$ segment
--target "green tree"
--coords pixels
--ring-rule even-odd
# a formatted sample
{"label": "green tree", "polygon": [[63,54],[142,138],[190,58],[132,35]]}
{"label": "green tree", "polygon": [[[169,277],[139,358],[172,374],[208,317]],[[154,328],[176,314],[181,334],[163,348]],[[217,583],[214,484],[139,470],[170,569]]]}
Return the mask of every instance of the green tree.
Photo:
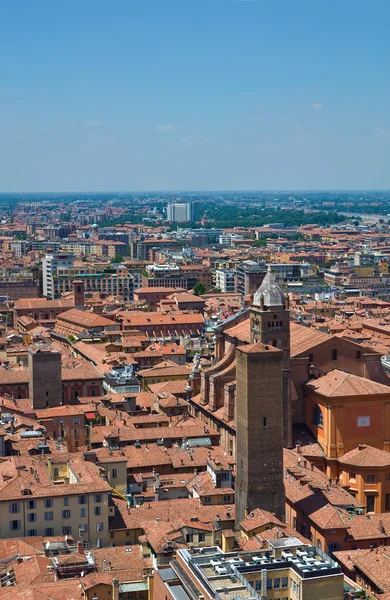
{"label": "green tree", "polygon": [[113,258],[112,258],[110,262],[114,264],[118,264],[123,262],[123,256],[121,255],[117,255]]}
{"label": "green tree", "polygon": [[258,239],[252,243],[253,247],[260,248],[258,247],[263,248],[267,246],[267,242],[266,239],[262,238],[263,239]]}
{"label": "green tree", "polygon": [[202,282],[198,282],[194,287],[194,295],[199,296],[200,296],[206,293],[207,292],[206,288]]}

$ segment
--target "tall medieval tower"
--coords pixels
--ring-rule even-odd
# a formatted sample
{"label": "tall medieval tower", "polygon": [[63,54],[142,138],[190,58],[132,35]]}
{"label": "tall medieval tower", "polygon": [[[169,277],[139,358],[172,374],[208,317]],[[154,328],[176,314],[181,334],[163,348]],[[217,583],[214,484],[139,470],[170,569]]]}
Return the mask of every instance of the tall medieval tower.
{"label": "tall medieval tower", "polygon": [[292,431],[290,397],[290,314],[288,300],[277,283],[274,275],[269,269],[262,283],[254,296],[250,316],[251,343],[260,342],[278,348],[282,351],[283,387],[283,445],[289,447],[292,443]]}
{"label": "tall medieval tower", "polygon": [[279,519],[284,521],[285,511],[285,496],[283,472],[283,431],[282,408],[283,385],[282,368],[282,351],[272,346],[260,343],[237,347],[236,352],[236,419],[237,445],[235,494],[236,498],[236,526],[254,509],[260,508],[276,514]]}

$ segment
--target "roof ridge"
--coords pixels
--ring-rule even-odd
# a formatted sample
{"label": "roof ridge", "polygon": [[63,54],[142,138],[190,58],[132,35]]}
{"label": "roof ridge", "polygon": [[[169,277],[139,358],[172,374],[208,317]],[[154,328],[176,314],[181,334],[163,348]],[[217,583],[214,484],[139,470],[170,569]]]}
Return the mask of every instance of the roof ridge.
{"label": "roof ridge", "polygon": [[344,377],[340,382],[333,390],[331,394],[332,397],[333,395],[336,391],[346,380],[349,376],[351,374],[346,372],[338,369],[333,370],[336,371],[341,374],[345,376]]}

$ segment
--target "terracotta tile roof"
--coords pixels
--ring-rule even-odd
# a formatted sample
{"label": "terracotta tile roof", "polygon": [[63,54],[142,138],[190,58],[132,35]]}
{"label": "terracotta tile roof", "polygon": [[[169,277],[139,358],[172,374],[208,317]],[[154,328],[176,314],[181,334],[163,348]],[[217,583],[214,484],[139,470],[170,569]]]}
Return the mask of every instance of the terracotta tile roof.
{"label": "terracotta tile roof", "polygon": [[306,388],[326,397],[349,397],[353,396],[390,395],[390,387],[362,377],[334,369],[322,377],[311,381],[305,385]]}
{"label": "terracotta tile roof", "polygon": [[[352,550],[336,552],[334,554],[335,558],[350,570],[358,571],[362,573],[380,590],[386,594],[390,593],[390,547],[382,546],[371,550]],[[380,594],[380,598],[385,597]]]}
{"label": "terracotta tile roof", "polygon": [[186,365],[181,366],[176,364],[171,361],[163,361],[153,367],[146,369],[139,370],[136,374],[144,378],[164,377],[175,376],[186,376],[188,377],[191,373],[191,369]]}
{"label": "terracotta tile roof", "polygon": [[365,445],[360,445],[356,448],[345,454],[338,459],[340,464],[359,467],[370,467],[374,468],[390,466],[390,453],[386,451],[370,446],[363,444]]}
{"label": "terracotta tile roof", "polygon": [[60,299],[56,300],[49,300],[45,298],[35,298],[27,299],[23,299],[15,300],[14,305],[15,310],[29,309],[34,310],[56,308],[61,308],[65,309],[70,308],[74,306],[74,302],[73,298],[69,300]]}
{"label": "terracotta tile roof", "polygon": [[237,347],[237,350],[245,354],[256,354],[268,352],[275,352],[281,354],[281,350],[268,344],[258,343],[253,344],[249,344]]}
{"label": "terracotta tile roof", "polygon": [[171,325],[172,329],[179,328],[181,324],[192,324],[196,327],[200,327],[204,325],[204,319],[202,315],[195,313],[190,314],[177,312],[173,315],[156,312],[140,313],[122,312],[118,314],[118,319],[122,320],[125,327],[132,326],[137,327],[154,326],[157,330],[159,325]]}
{"label": "terracotta tile roof", "polygon": [[80,310],[76,309],[72,309],[62,313],[60,313],[57,318],[59,322],[61,320],[71,323],[89,328],[90,327],[109,327],[115,325],[115,321],[113,321],[95,313]]}
{"label": "terracotta tile roof", "polygon": [[120,442],[154,442],[161,438],[169,440],[180,440],[184,438],[211,437],[220,437],[220,433],[215,430],[205,426],[200,422],[189,423],[183,422],[169,427],[149,427],[139,428],[104,426],[93,427],[91,434],[91,443],[96,444],[103,443],[103,440],[110,437],[119,437]]}
{"label": "terracotta tile roof", "polygon": [[292,320],[290,324],[291,352],[291,356],[306,355],[310,349],[327,340],[330,339],[329,335],[311,328],[300,325]]}
{"label": "terracotta tile roof", "polygon": [[165,393],[169,393],[174,395],[177,394],[186,394],[185,389],[187,385],[187,380],[172,380],[172,381],[156,383],[154,384],[148,384],[149,390],[153,393],[158,394]]}
{"label": "terracotta tile roof", "polygon": [[120,546],[97,549],[93,552],[97,567],[100,571],[104,571],[109,564],[111,575],[111,582],[113,577],[117,577],[120,581],[124,582],[142,580],[145,568],[151,568],[151,563],[150,559],[144,559],[142,555],[142,548],[138,545],[132,546]]}
{"label": "terracotta tile roof", "polygon": [[[32,459],[28,457],[10,457],[0,464],[0,471],[3,475],[3,480],[0,484],[0,501],[11,500],[17,500],[24,497],[24,491],[29,490],[28,498],[40,498],[109,491],[110,487],[106,481],[101,478],[99,468],[94,464],[84,461],[81,454],[72,454],[70,457],[72,469],[82,474],[78,478],[80,483],[74,483],[55,485],[50,478],[46,465],[47,458],[41,457]],[[67,460],[67,455],[58,452],[58,462],[63,462]],[[53,456],[52,460],[53,464],[57,458]],[[34,470],[38,476],[38,481],[34,475]],[[4,473],[7,473],[7,477],[4,481]]]}
{"label": "terracotta tile roof", "polygon": [[197,517],[199,522],[211,524],[215,522],[228,523],[233,524],[235,513],[234,506],[218,505],[202,505],[198,499],[187,498],[189,499],[169,500],[146,503],[143,507],[135,508],[128,508],[124,501],[113,499],[116,508],[115,515],[110,521],[110,530],[121,529],[134,529],[138,530],[144,527],[146,523],[151,522],[156,523],[156,517],[160,521],[169,523],[188,518],[188,516]]}
{"label": "terracotta tile roof", "polygon": [[270,524],[277,525],[282,525],[281,521],[272,513],[258,508],[249,514],[247,518],[240,522],[240,528],[246,532],[250,532],[256,529]]}

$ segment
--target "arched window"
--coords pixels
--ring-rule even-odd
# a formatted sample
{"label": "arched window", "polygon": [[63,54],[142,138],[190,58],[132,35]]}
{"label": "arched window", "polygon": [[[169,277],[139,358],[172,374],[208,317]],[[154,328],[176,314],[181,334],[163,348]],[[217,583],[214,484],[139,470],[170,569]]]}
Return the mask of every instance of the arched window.
{"label": "arched window", "polygon": [[313,423],[318,426],[321,427],[323,427],[323,416],[322,411],[319,405],[315,405],[313,412]]}

